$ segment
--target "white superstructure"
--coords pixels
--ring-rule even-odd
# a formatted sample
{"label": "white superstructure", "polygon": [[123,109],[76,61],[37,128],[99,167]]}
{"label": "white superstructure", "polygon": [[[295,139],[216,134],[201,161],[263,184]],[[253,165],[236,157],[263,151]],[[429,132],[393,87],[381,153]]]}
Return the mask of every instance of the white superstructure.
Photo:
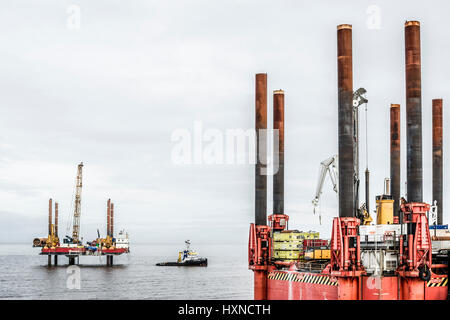
{"label": "white superstructure", "polygon": [[122,229],[116,237],[116,241],[115,244],[116,248],[129,248],[129,242],[128,233],[127,233],[123,230]]}

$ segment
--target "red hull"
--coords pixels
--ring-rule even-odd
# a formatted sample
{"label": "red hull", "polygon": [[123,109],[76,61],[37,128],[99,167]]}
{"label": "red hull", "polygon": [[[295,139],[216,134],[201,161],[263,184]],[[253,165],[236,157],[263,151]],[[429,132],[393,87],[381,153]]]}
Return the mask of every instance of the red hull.
{"label": "red hull", "polygon": [[[57,247],[53,249],[49,248],[45,249],[44,248],[41,250],[41,254],[44,255],[86,255],[87,251],[85,248],[75,248],[61,247]],[[118,248],[114,249],[109,249],[99,250],[98,253],[102,255],[111,254],[119,255],[128,252],[128,249],[122,248]]]}
{"label": "red hull", "polygon": [[128,249],[121,248],[118,248],[114,249],[107,249],[99,251],[100,253],[105,254],[118,254],[127,253],[128,251]]}
{"label": "red hull", "polygon": [[268,300],[338,300],[338,284],[336,279],[327,275],[323,275],[315,273],[304,273],[292,271],[282,272],[275,271],[268,274]]}
{"label": "red hull", "polygon": [[86,250],[85,248],[75,248],[61,247],[57,247],[53,249],[49,248],[45,249],[44,247],[41,251],[41,254],[51,255],[58,254],[63,254],[61,255],[68,254],[83,254],[87,251]]}
{"label": "red hull", "polygon": [[[293,271],[275,271],[269,273],[267,277],[267,300],[343,300],[348,299],[348,293],[344,290],[345,286],[339,286],[339,279],[325,274],[309,273]],[[370,277],[366,276],[360,277],[360,288],[357,294],[359,300],[446,300],[448,293],[448,277],[433,275],[430,281],[425,282],[417,278],[404,278],[397,276]]]}

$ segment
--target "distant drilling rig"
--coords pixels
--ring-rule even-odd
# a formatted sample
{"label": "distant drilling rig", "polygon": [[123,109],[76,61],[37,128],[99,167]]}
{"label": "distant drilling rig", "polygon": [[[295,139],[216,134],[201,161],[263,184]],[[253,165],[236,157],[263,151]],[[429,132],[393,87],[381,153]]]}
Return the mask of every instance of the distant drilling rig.
{"label": "distant drilling rig", "polygon": [[[266,151],[267,137],[267,73],[255,74],[255,112],[256,146],[254,223],[250,224],[248,248],[248,268],[254,272],[254,300],[448,300],[448,275],[450,260],[450,233],[447,225],[443,225],[443,178],[442,155],[443,136],[442,119],[442,99],[433,99],[433,207],[423,200],[422,109],[420,26],[419,21],[406,21],[404,26],[406,98],[406,160],[407,194],[400,196],[400,104],[390,104],[390,178],[385,179],[385,189],[383,194],[376,196],[376,220],[368,216],[369,198],[366,193],[367,212],[358,212],[358,191],[359,183],[357,127],[355,127],[355,95],[358,91],[353,92],[353,75],[352,26],[348,24],[337,25],[337,84],[338,156],[322,163],[319,186],[312,204],[318,204],[324,177],[331,165],[337,165],[339,171],[329,173],[334,185],[338,184],[338,217],[334,217],[331,226],[331,240],[319,239],[319,233],[290,230],[288,226],[289,217],[284,210],[284,170],[280,170],[273,176],[273,212],[267,217],[267,174],[263,169],[268,164]],[[274,153],[279,153],[280,168],[284,168],[284,98],[279,97],[281,90],[273,92],[273,130],[279,130],[279,149],[272,148]],[[366,174],[366,191],[368,190],[368,168]]]}
{"label": "distant drilling rig", "polygon": [[[123,230],[114,238],[114,205],[109,198],[107,204],[107,223],[106,238],[101,238],[99,231],[96,239],[83,245],[80,233],[81,202],[81,198],[83,183],[83,163],[79,163],[77,170],[74,203],[74,208],[72,217],[72,231],[71,236],[66,235],[61,245],[58,235],[58,224],[59,204],[55,201],[55,219],[54,224],[52,218],[52,199],[49,200],[48,225],[48,234],[47,238],[35,238],[33,241],[33,247],[42,247],[40,255],[48,255],[48,265],[51,266],[51,257],[54,256],[54,264],[58,265],[58,256],[63,255],[67,256],[69,260],[69,266],[79,262],[79,256],[106,256],[106,261],[108,266],[113,266],[113,256],[123,254],[129,252],[129,245],[128,234]],[[67,231],[70,232],[70,224]]]}

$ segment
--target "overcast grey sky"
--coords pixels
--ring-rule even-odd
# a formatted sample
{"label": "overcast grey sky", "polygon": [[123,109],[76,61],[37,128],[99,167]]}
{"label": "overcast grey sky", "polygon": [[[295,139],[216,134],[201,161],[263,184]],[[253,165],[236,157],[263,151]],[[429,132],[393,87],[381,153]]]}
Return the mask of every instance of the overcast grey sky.
{"label": "overcast grey sky", "polygon": [[[234,128],[254,128],[254,73],[267,72],[269,93],[280,88],[286,91],[286,164],[285,209],[291,220],[290,227],[304,230],[316,229],[329,236],[332,217],[337,214],[337,200],[327,179],[321,207],[324,222],[320,227],[311,205],[316,185],[320,161],[337,152],[337,105],[336,26],[343,23],[353,24],[354,88],[366,87],[369,101],[369,143],[372,207],[375,196],[383,191],[383,179],[389,175],[389,103],[400,103],[402,116],[402,179],[405,179],[405,139],[404,20],[421,20],[424,160],[424,199],[431,201],[431,98],[444,98],[444,133],[448,127],[447,111],[450,40],[446,26],[450,4],[446,1],[433,1],[432,5],[421,1],[210,1],[110,1],[33,1],[11,0],[0,3],[0,242],[31,242],[34,236],[46,236],[48,197],[60,202],[60,236],[64,234],[71,205],[77,163],[84,161],[84,186],[82,198],[81,232],[85,239],[95,239],[97,227],[104,235],[107,197],[114,200],[116,211],[116,229],[126,228],[135,242],[181,242],[187,237],[194,243],[233,241],[246,243],[249,223],[253,220],[254,168],[250,165],[175,165],[171,160],[171,134],[177,128],[193,130],[194,121],[201,121],[203,127],[224,130]],[[448,177],[449,151],[447,134],[444,138],[444,171]],[[379,29],[370,25],[373,5],[380,10]],[[449,184],[444,182],[444,206],[450,209]],[[364,153],[360,167],[365,168]],[[449,223],[448,212],[443,220]]]}

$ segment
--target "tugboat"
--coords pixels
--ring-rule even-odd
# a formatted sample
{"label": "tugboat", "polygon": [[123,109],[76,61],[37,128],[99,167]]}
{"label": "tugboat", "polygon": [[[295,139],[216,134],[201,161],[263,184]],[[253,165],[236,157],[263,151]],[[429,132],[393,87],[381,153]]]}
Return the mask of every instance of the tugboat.
{"label": "tugboat", "polygon": [[206,267],[207,265],[207,258],[201,257],[198,254],[195,250],[191,250],[190,247],[190,240],[186,240],[185,242],[186,246],[185,250],[179,252],[178,259],[176,262],[167,262],[157,263],[156,266],[197,266]]}

